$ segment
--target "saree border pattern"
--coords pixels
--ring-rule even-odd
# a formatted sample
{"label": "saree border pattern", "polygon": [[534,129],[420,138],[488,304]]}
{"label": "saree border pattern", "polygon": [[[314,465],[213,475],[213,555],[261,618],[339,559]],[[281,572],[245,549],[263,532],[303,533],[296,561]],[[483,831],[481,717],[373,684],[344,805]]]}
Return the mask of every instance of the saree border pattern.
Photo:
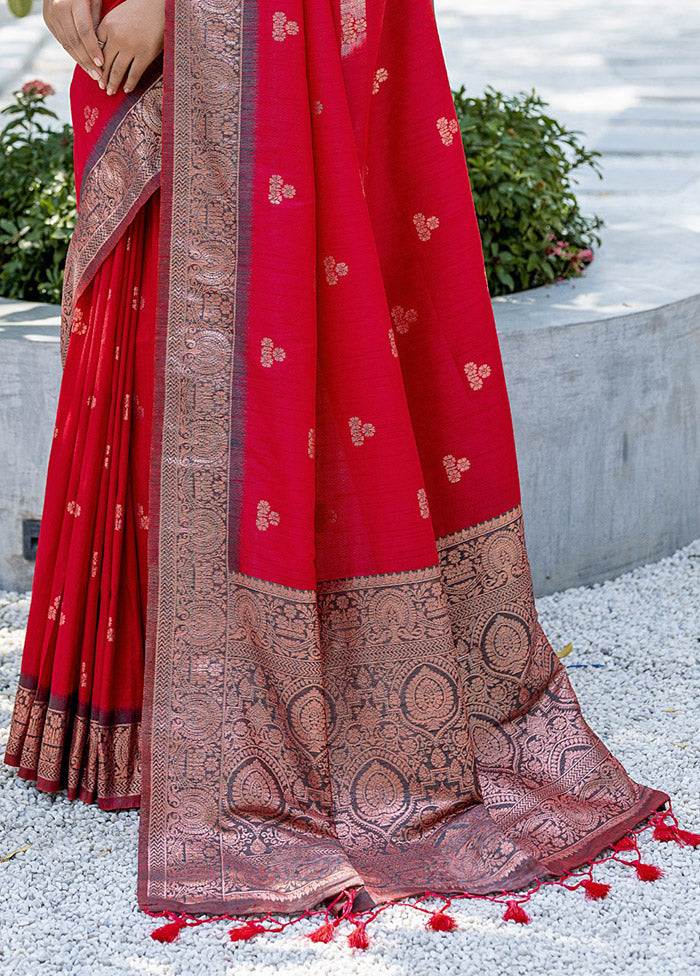
{"label": "saree border pattern", "polygon": [[[167,829],[148,838],[154,866],[141,902],[147,907],[197,908],[203,911],[296,911],[350,884],[361,882],[376,901],[404,897],[425,890],[425,865],[430,863],[432,888],[479,893],[517,888],[550,872],[575,864],[661,804],[664,795],[637,785],[584,722],[565,672],[536,620],[519,505],[508,513],[438,540],[440,564],[422,569],[319,583],[317,607],[314,593],[236,575],[229,587],[231,612],[227,631],[210,630],[194,649],[179,641],[171,669],[161,677],[154,695],[155,723],[170,738],[169,757],[161,757],[150,785]],[[213,669],[204,645],[209,637],[228,649]],[[295,782],[285,772],[293,762],[299,774]],[[260,690],[260,674],[277,676]],[[290,798],[305,796],[304,813]],[[540,763],[527,768],[531,752]],[[429,766],[415,760],[430,755]],[[197,783],[187,774],[197,768]]]}
{"label": "saree border pattern", "polygon": [[125,112],[110,125],[96,146],[83,176],[76,224],[67,253],[62,301],[60,342],[61,360],[64,366],[71,332],[75,304],[99,266],[145,201],[158,186],[160,181],[162,142],[162,103],[163,83],[162,72],[133,98],[125,100]]}
{"label": "saree border pattern", "polygon": [[108,798],[110,809],[139,806],[141,789],[140,740],[141,724],[139,719],[131,719],[126,716],[90,715],[74,710],[68,702],[48,702],[37,697],[36,689],[20,683],[17,692],[5,762],[18,767],[21,778],[36,780],[42,789],[56,792],[66,787],[69,800],[78,798],[90,803]]}

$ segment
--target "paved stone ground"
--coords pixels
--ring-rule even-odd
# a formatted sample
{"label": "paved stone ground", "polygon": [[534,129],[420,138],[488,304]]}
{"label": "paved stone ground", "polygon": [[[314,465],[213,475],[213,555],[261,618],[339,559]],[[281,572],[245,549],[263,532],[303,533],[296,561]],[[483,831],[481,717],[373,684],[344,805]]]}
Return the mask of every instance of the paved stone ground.
{"label": "paved stone ground", "polygon": [[510,93],[536,87],[557,119],[585,132],[584,144],[603,153],[604,181],[592,174],[581,182],[580,198],[587,211],[604,217],[603,245],[583,279],[548,288],[549,300],[545,305],[531,293],[496,301],[498,322],[527,325],[588,320],[658,306],[697,293],[700,258],[700,5],[686,0],[586,0],[526,0],[436,0],[437,19],[453,88],[465,83],[469,92],[477,94],[488,84]]}

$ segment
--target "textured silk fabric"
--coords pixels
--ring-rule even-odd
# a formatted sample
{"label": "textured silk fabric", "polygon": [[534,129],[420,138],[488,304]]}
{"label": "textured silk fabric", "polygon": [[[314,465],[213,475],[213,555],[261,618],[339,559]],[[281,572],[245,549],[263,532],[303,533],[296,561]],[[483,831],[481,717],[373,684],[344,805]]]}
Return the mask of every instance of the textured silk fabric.
{"label": "textured silk fabric", "polygon": [[[62,312],[60,352],[63,371],[47,473],[40,533],[21,669],[4,761],[45,791],[67,790],[67,795],[109,809],[139,806],[141,794],[140,743],[148,569],[149,482],[157,280],[161,146],[162,71],[160,63],[153,63],[135,94],[109,96],[78,66],[71,87],[75,173],[80,212],[67,259]],[[103,14],[121,1],[105,0]]]}
{"label": "textured silk fabric", "polygon": [[147,595],[148,469],[152,407],[154,322],[157,296],[156,265],[148,256],[157,254],[158,194],[141,208],[85,288],[73,311],[46,480],[46,489],[19,685],[16,695],[5,760],[44,791],[54,792],[66,787],[68,795],[110,809],[139,806],[141,793],[140,738]]}
{"label": "textured silk fabric", "polygon": [[163,109],[159,306],[155,340],[154,409],[150,478],[149,580],[142,746],[143,773],[138,896],[142,908],[234,912],[302,910],[350,885],[364,885],[375,902],[421,891],[507,891],[590,858],[669,799],[666,794],[635,783],[584,721],[568,678],[537,621],[525,543],[510,412],[461,142],[430,0],[178,0],[167,5]]}

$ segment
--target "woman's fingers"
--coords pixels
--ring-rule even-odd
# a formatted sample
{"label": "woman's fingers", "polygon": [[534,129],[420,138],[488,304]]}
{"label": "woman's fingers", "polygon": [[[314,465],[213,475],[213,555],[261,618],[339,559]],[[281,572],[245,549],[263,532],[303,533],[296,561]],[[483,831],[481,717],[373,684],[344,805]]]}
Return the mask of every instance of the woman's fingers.
{"label": "woman's fingers", "polygon": [[109,75],[106,79],[107,85],[107,95],[115,94],[121,84],[124,77],[130,68],[132,61],[132,57],[126,56],[119,52],[114,59],[111,65]]}
{"label": "woman's fingers", "polygon": [[92,20],[90,0],[44,0],[44,19],[49,29],[59,41],[72,58],[95,80],[99,80],[100,74],[97,64],[102,65],[102,53],[98,44]]}
{"label": "woman's fingers", "polygon": [[148,61],[134,57],[124,84],[124,92],[129,93],[137,86],[144,72],[148,66]]}
{"label": "woman's fingers", "polygon": [[101,78],[99,84],[103,90],[107,88],[107,84],[113,64],[119,52],[116,42],[108,40],[102,50],[104,61]]}
{"label": "woman's fingers", "polygon": [[91,59],[83,45],[77,31],[72,23],[65,32],[63,46],[71,57],[96,81],[100,79],[100,72]]}
{"label": "woman's fingers", "polygon": [[99,45],[93,21],[92,12],[90,3],[85,3],[84,5],[73,9],[73,19],[81,47],[92,63],[91,70],[93,66],[101,67],[103,63],[102,51]]}

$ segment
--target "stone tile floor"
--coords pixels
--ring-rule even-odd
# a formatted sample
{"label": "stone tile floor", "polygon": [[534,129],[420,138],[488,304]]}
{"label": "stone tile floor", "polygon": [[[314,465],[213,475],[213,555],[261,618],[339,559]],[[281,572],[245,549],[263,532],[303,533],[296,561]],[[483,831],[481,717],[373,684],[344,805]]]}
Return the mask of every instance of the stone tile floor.
{"label": "stone tile floor", "polygon": [[607,221],[597,259],[581,280],[537,290],[548,294],[534,299],[534,292],[495,301],[499,323],[552,324],[606,317],[658,306],[697,293],[700,258],[700,5],[677,0],[641,4],[638,0],[559,0],[556,4],[542,0],[436,0],[437,17],[452,87],[465,83],[469,92],[478,93],[488,84],[508,92],[537,88],[557,119],[586,133],[585,145],[603,152],[603,182],[592,173],[581,181],[579,195],[588,213],[596,212]]}

